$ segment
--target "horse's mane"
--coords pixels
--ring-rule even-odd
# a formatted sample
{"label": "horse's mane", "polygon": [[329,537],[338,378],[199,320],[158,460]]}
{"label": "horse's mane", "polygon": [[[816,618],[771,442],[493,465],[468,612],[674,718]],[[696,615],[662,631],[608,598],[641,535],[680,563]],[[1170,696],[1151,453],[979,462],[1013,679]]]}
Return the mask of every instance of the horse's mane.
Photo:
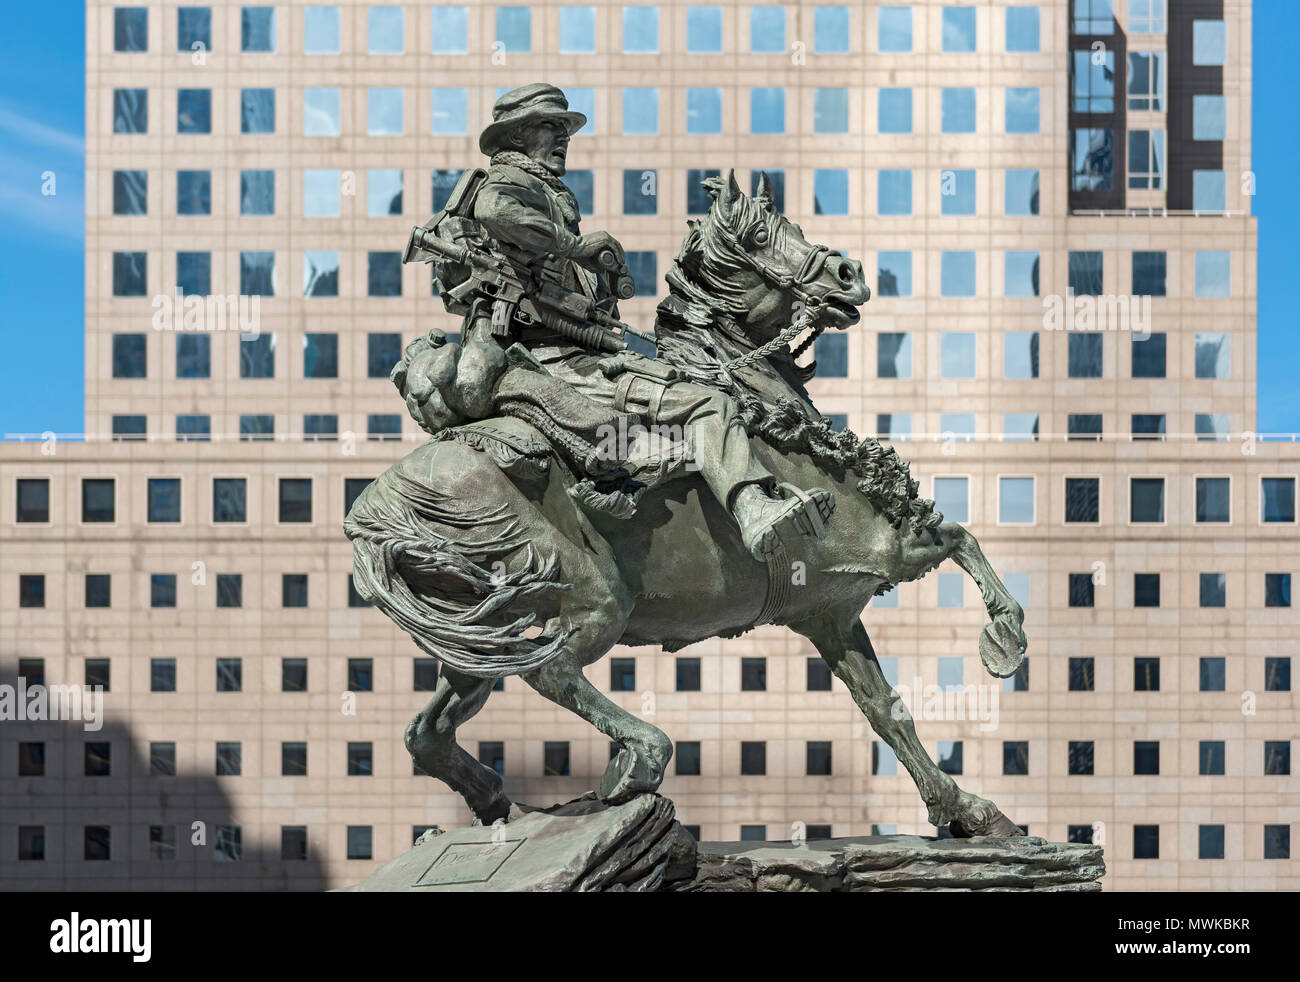
{"label": "horse's mane", "polygon": [[[743,373],[728,369],[728,363],[758,348],[733,315],[736,302],[731,274],[740,269],[721,236],[710,235],[709,223],[716,220],[716,206],[702,223],[694,221],[666,278],[670,293],[658,304],[655,333],[660,357],[695,382],[723,390],[736,399],[748,431],[784,453],[806,453],[817,466],[840,479],[848,472],[860,477],[856,487],[896,529],[905,522],[914,534],[937,527],[943,519],[931,500],[918,497],[919,486],[896,451],[871,437],[860,438],[847,428],[837,433],[817,410],[803,385],[813,374],[796,366],[788,350],[748,366]],[[720,189],[706,181],[715,198]]]}

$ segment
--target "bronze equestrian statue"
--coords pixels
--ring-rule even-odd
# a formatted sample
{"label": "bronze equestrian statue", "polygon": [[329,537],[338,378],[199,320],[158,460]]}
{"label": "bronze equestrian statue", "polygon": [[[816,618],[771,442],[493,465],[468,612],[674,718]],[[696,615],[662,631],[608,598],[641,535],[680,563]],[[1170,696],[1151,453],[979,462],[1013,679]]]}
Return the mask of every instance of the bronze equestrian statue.
{"label": "bronze equestrian statue", "polygon": [[483,706],[497,677],[516,673],[540,694],[580,715],[621,747],[603,774],[599,795],[614,803],[659,788],[674,747],[668,736],[599,693],[581,671],[618,644],[675,650],[707,638],[737,636],[760,624],[783,624],[809,639],[913,777],[933,822],[959,835],[1018,835],[1020,829],[990,802],[961,790],[923,750],[907,711],[883,676],[860,616],[871,598],[952,559],[976,580],[991,618],[978,639],[981,659],[996,678],[1014,674],[1024,656],[1023,614],[968,531],[937,514],[892,448],[831,429],[805,391],[816,367],[795,362],[822,330],[850,328],[870,294],[859,263],[814,244],[776,210],[766,175],[755,197],[744,195],[733,177],[705,180],[713,205],[690,229],[666,278],[670,291],[657,307],[654,360],[628,348],[637,333],[618,320],[617,300],[630,294],[622,246],[608,233],[579,233],[577,203],[561,182],[570,137],[585,121],[552,85],[533,84],[502,95],[479,142],[491,167],[465,173],[442,213],[413,232],[406,259],[432,262],[445,306],[465,318],[459,344],[435,330],[411,343],[392,377],[415,420],[434,437],[387,470],[357,498],[343,526],[353,543],[356,588],[440,663],[436,693],[407,727],[405,743],[421,770],[456,789],[485,825],[510,815],[500,777],[455,743],[455,729]]}

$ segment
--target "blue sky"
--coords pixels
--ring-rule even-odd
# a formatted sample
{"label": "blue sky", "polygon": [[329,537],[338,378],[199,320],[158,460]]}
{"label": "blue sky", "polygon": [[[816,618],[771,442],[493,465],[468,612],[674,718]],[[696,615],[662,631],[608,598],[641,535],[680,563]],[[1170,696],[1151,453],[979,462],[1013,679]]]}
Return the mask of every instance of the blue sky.
{"label": "blue sky", "polygon": [[[5,343],[0,365],[0,434],[40,432],[78,433],[83,429],[84,207],[84,3],[80,0],[45,0],[41,3],[6,4],[4,32],[0,32],[0,228],[0,335]],[[1254,0],[1254,65],[1253,148],[1257,187],[1254,212],[1259,218],[1259,431],[1267,433],[1300,433],[1300,348],[1296,336],[1300,293],[1293,292],[1300,267],[1300,109],[1292,85],[1278,81],[1294,77],[1295,52],[1300,49],[1300,23],[1293,0]],[[41,193],[50,186],[45,174],[53,173],[53,195]]]}

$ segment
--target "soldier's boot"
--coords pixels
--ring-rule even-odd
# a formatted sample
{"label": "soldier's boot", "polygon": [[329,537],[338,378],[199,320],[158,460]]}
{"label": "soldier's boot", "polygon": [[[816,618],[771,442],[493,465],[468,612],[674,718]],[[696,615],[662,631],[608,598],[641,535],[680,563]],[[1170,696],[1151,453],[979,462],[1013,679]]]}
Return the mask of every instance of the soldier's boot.
{"label": "soldier's boot", "polygon": [[740,529],[744,545],[757,560],[763,561],[786,540],[801,535],[821,536],[826,522],[834,511],[835,500],[829,491],[819,488],[804,491],[789,484],[777,485],[782,497],[770,497],[760,484],[748,484],[735,494],[732,511]]}

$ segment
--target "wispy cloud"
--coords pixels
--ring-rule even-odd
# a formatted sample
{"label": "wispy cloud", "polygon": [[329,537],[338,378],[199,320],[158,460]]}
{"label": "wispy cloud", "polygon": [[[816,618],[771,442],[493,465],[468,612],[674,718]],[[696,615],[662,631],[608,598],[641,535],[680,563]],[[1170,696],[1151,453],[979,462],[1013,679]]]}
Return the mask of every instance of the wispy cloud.
{"label": "wispy cloud", "polygon": [[55,150],[76,155],[84,155],[84,134],[62,129],[29,117],[4,105],[0,105],[0,132],[28,146]]}

